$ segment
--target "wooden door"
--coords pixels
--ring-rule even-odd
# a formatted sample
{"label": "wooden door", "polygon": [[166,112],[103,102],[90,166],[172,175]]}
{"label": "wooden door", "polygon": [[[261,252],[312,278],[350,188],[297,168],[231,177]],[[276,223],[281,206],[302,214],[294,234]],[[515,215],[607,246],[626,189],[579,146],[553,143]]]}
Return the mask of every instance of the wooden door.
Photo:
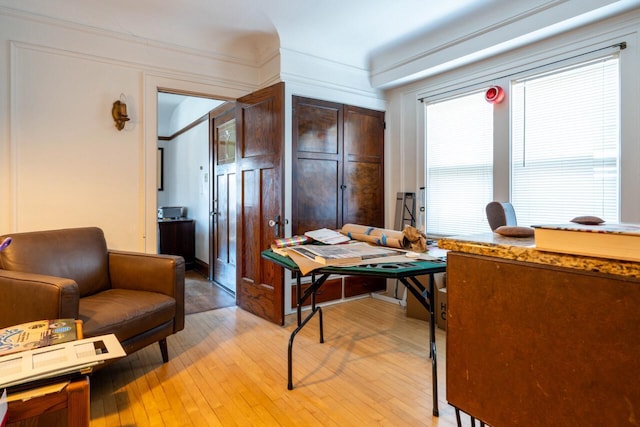
{"label": "wooden door", "polygon": [[284,133],[284,83],[279,83],[243,97],[237,100],[237,150],[236,148],[238,197],[237,204],[238,222],[237,261],[237,303],[241,308],[278,324],[284,324],[284,308],[283,269],[261,258],[260,252],[269,247],[275,237],[284,237],[283,173]]}
{"label": "wooden door", "polygon": [[209,277],[217,283],[236,293],[236,163],[236,130],[235,103],[231,102],[222,105],[209,113],[210,129],[211,133],[210,144],[210,158],[212,175],[211,186],[212,195],[210,199],[212,203],[210,210],[210,244]]}
{"label": "wooden door", "polygon": [[293,211],[292,216],[292,234],[302,234],[307,231],[322,228],[339,229],[342,225],[343,150],[342,125],[343,105],[335,103],[306,98],[293,97],[292,141],[293,145],[292,188]]}
{"label": "wooden door", "polygon": [[377,111],[350,106],[344,106],[344,171],[345,191],[343,203],[343,224],[348,223],[361,224],[384,228],[384,112]]}

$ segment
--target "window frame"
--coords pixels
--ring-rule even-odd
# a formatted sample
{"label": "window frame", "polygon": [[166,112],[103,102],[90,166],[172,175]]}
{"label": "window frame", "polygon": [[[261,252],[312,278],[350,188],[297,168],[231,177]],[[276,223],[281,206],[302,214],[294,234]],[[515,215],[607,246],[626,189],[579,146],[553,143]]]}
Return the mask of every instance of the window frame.
{"label": "window frame", "polygon": [[[551,75],[582,68],[605,60],[608,58],[617,57],[618,83],[618,90],[621,91],[620,62],[620,52],[594,52],[594,53],[560,62],[544,67],[544,70],[533,70],[525,74],[510,78],[508,91],[511,95],[515,85],[523,81],[541,78]],[[517,213],[517,206],[513,198],[514,172],[512,168],[513,164],[513,144],[518,142],[514,140],[514,127],[512,119],[514,105],[510,101],[509,105],[510,111],[510,143],[509,147],[510,151],[509,162],[509,200],[513,202]],[[618,217],[609,222],[620,222],[621,202],[620,193],[621,161],[620,152],[622,143],[619,130],[618,133],[618,147],[617,169],[616,196],[618,204],[616,208]],[[620,105],[618,105],[618,129],[620,128],[621,116]],[[556,220],[550,222],[568,222],[570,218]],[[595,212],[584,212],[583,215],[592,214]],[[520,224],[523,225],[532,225],[530,224]]]}
{"label": "window frame", "polygon": [[[518,50],[506,53],[426,79],[412,89],[411,93],[405,92],[405,96],[413,97],[422,110],[416,117],[421,119],[417,125],[417,135],[422,144],[420,166],[423,174],[416,183],[418,188],[426,184],[426,121],[420,101],[436,99],[481,86],[498,85],[505,89],[505,100],[494,107],[494,172],[493,187],[494,200],[509,201],[511,193],[510,100],[510,80],[544,72],[544,67],[551,69],[568,65],[570,61],[583,62],[589,59],[589,53],[618,43],[627,42],[627,48],[621,51],[619,59],[620,89],[620,160],[619,208],[620,222],[640,222],[640,193],[639,189],[640,175],[640,144],[636,144],[640,137],[640,81],[637,77],[637,71],[640,66],[640,35],[640,14],[637,15],[635,25],[630,28],[621,25],[617,27],[598,25],[597,31],[591,26],[583,27],[573,32],[539,42]],[[595,56],[604,56],[601,50],[591,54]]]}

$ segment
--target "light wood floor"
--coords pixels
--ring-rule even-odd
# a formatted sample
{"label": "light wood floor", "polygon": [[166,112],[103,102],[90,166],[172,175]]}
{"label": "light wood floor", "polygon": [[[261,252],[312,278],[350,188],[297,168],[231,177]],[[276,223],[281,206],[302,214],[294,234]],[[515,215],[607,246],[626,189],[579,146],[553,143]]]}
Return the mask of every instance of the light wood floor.
{"label": "light wood floor", "polygon": [[288,316],[284,327],[274,325],[236,307],[230,307],[186,316],[186,329],[168,339],[170,362],[162,364],[158,345],[150,346],[95,373],[91,379],[91,427],[136,426],[411,426],[455,426],[454,409],[445,402],[445,333],[437,328],[440,417],[432,417],[431,366],[428,356],[428,323],[406,317],[400,306],[370,298],[323,307],[325,332],[325,344],[319,344],[317,315],[295,339],[293,374],[294,390],[287,390],[287,343],[295,322],[295,316]]}

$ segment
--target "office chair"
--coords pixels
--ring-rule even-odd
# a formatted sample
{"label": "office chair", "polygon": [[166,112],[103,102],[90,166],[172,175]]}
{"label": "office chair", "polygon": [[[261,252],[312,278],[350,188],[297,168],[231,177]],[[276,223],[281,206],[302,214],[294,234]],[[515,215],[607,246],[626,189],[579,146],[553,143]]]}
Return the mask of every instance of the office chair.
{"label": "office chair", "polygon": [[515,227],[517,224],[516,215],[513,206],[508,202],[502,202],[492,201],[486,205],[486,213],[489,224],[492,231],[495,231],[498,227],[505,226]]}

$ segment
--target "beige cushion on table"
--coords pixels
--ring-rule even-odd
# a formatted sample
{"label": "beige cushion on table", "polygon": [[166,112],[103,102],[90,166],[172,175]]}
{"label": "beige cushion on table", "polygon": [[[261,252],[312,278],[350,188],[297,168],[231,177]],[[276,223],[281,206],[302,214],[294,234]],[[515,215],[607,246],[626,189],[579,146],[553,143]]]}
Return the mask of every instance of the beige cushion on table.
{"label": "beige cushion on table", "polygon": [[572,219],[571,222],[586,225],[598,225],[604,222],[606,222],[605,221],[598,217],[594,216],[579,216]]}
{"label": "beige cushion on table", "polygon": [[509,237],[529,237],[534,235],[534,229],[529,227],[519,226],[501,226],[496,229],[495,232],[501,235]]}

